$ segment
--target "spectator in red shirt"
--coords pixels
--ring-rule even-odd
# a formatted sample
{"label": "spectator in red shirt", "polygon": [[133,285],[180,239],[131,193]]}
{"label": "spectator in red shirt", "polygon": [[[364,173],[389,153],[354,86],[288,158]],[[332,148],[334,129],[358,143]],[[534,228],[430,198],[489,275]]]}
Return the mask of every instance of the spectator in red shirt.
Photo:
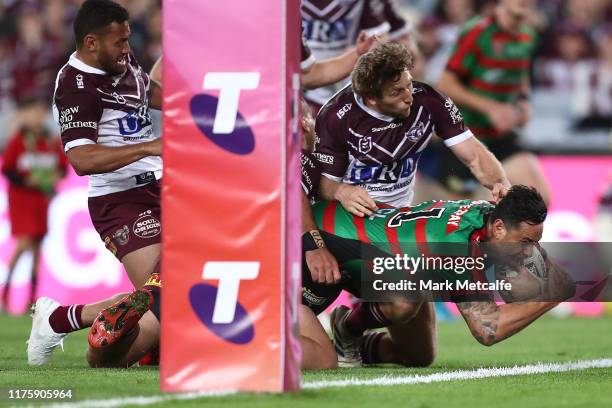
{"label": "spectator in red shirt", "polygon": [[67,160],[63,153],[59,139],[51,136],[44,125],[48,110],[46,101],[41,98],[33,98],[23,103],[19,113],[21,129],[8,143],[3,157],[2,172],[9,181],[8,194],[9,212],[12,234],[18,243],[10,261],[7,279],[2,292],[2,303],[7,306],[11,276],[20,257],[24,252],[30,250],[33,256],[31,286],[31,299],[34,300],[40,245],[47,232],[47,214],[50,201],[55,191],[56,183],[66,174]]}

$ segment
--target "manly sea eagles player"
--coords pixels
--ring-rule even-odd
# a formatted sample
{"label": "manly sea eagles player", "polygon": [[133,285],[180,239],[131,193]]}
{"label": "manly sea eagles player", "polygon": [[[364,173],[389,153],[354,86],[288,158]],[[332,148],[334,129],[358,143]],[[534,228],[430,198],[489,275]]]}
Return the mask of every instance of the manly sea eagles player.
{"label": "manly sea eagles player", "polygon": [[[130,50],[128,39],[130,34],[129,15],[125,8],[109,0],[87,0],[81,5],[74,24],[76,50],[57,75],[53,105],[54,117],[60,126],[62,142],[68,159],[78,175],[89,175],[89,210],[93,224],[106,246],[123,265],[133,285],[137,288],[142,287],[159,263],[161,246],[160,199],[160,179],[162,174],[161,141],[153,132],[149,108],[161,108],[161,89],[140,67]],[[33,324],[28,347],[28,362],[37,366],[46,363],[54,347],[61,342],[68,332],[91,325],[100,308],[89,309],[84,305],[61,306],[50,298],[40,298],[36,303]],[[156,319],[150,312],[142,319]]]}
{"label": "manly sea eagles player", "polygon": [[499,162],[473,135],[463,122],[460,112],[450,99],[426,84],[412,80],[409,70],[412,66],[412,57],[404,46],[396,43],[385,43],[377,46],[360,58],[352,74],[352,83],[339,92],[323,106],[317,117],[314,155],[322,167],[323,175],[319,191],[324,199],[340,201],[347,210],[358,216],[371,215],[376,208],[375,200],[395,207],[411,205],[418,159],[435,132],[461,161],[468,167],[481,184],[492,191],[494,199],[500,198],[510,185]]}

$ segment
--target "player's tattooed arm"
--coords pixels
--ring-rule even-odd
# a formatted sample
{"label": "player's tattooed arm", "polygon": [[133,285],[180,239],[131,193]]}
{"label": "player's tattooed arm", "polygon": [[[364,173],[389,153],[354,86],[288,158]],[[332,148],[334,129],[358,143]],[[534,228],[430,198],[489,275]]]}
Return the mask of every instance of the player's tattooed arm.
{"label": "player's tattooed arm", "polygon": [[486,346],[490,346],[510,337],[526,327],[546,312],[556,306],[559,302],[531,302],[506,304],[498,305],[492,301],[482,301],[478,302],[462,302],[457,305],[473,336],[482,344]]}

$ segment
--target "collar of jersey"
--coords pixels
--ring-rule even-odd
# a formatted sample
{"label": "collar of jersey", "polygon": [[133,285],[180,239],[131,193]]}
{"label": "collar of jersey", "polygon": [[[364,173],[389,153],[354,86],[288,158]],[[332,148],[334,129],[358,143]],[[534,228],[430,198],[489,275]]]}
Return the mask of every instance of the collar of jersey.
{"label": "collar of jersey", "polygon": [[354,97],[357,104],[360,108],[370,115],[380,120],[382,120],[386,122],[391,122],[395,119],[393,117],[385,115],[367,107],[360,96],[355,93],[354,92]]}
{"label": "collar of jersey", "polygon": [[104,71],[99,69],[91,66],[78,59],[75,52],[71,54],[68,64],[81,71],[88,73],[104,75],[108,74]]}

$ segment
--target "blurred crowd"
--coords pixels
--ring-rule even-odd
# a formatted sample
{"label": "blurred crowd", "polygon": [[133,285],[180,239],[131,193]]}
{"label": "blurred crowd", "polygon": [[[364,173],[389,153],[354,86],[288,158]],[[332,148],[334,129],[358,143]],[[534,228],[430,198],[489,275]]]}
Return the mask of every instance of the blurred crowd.
{"label": "blurred crowd", "polygon": [[[24,107],[31,104],[32,100],[45,101],[50,108],[57,72],[75,49],[72,26],[77,11],[83,0],[0,0],[0,149],[4,149],[8,140],[22,126]],[[148,71],[161,53],[161,0],[117,0],[129,10],[131,17],[131,33],[130,44],[140,64]],[[49,114],[45,119],[50,128],[55,129]]]}
{"label": "blurred crowd", "polygon": [[[552,95],[544,101],[548,104],[557,104],[557,115],[570,114],[573,130],[603,129],[610,130],[612,123],[612,0],[534,0],[536,8],[530,23],[539,33],[537,49],[531,66],[532,82],[536,93]],[[495,4],[495,0],[398,0],[398,4],[408,20],[413,21],[420,48],[427,59],[426,80],[434,84],[444,67],[455,43],[461,26],[476,14],[488,14]]]}
{"label": "blurred crowd", "polygon": [[[608,131],[612,123],[612,0],[534,0],[538,8],[530,20],[540,35],[532,69],[532,82],[537,90],[550,96],[544,101],[555,115],[570,117],[572,129],[598,129]],[[36,98],[51,101],[56,73],[74,50],[72,22],[82,0],[0,0],[0,150],[20,126],[20,106]],[[495,4],[495,0],[395,0],[397,10],[413,25],[418,43],[427,61],[425,81],[435,83],[445,65],[462,25],[476,14],[489,12]],[[130,11],[132,35],[130,41],[133,50],[144,69],[148,70],[161,53],[161,0],[118,0]],[[52,121],[47,117],[48,125],[53,127]]]}

